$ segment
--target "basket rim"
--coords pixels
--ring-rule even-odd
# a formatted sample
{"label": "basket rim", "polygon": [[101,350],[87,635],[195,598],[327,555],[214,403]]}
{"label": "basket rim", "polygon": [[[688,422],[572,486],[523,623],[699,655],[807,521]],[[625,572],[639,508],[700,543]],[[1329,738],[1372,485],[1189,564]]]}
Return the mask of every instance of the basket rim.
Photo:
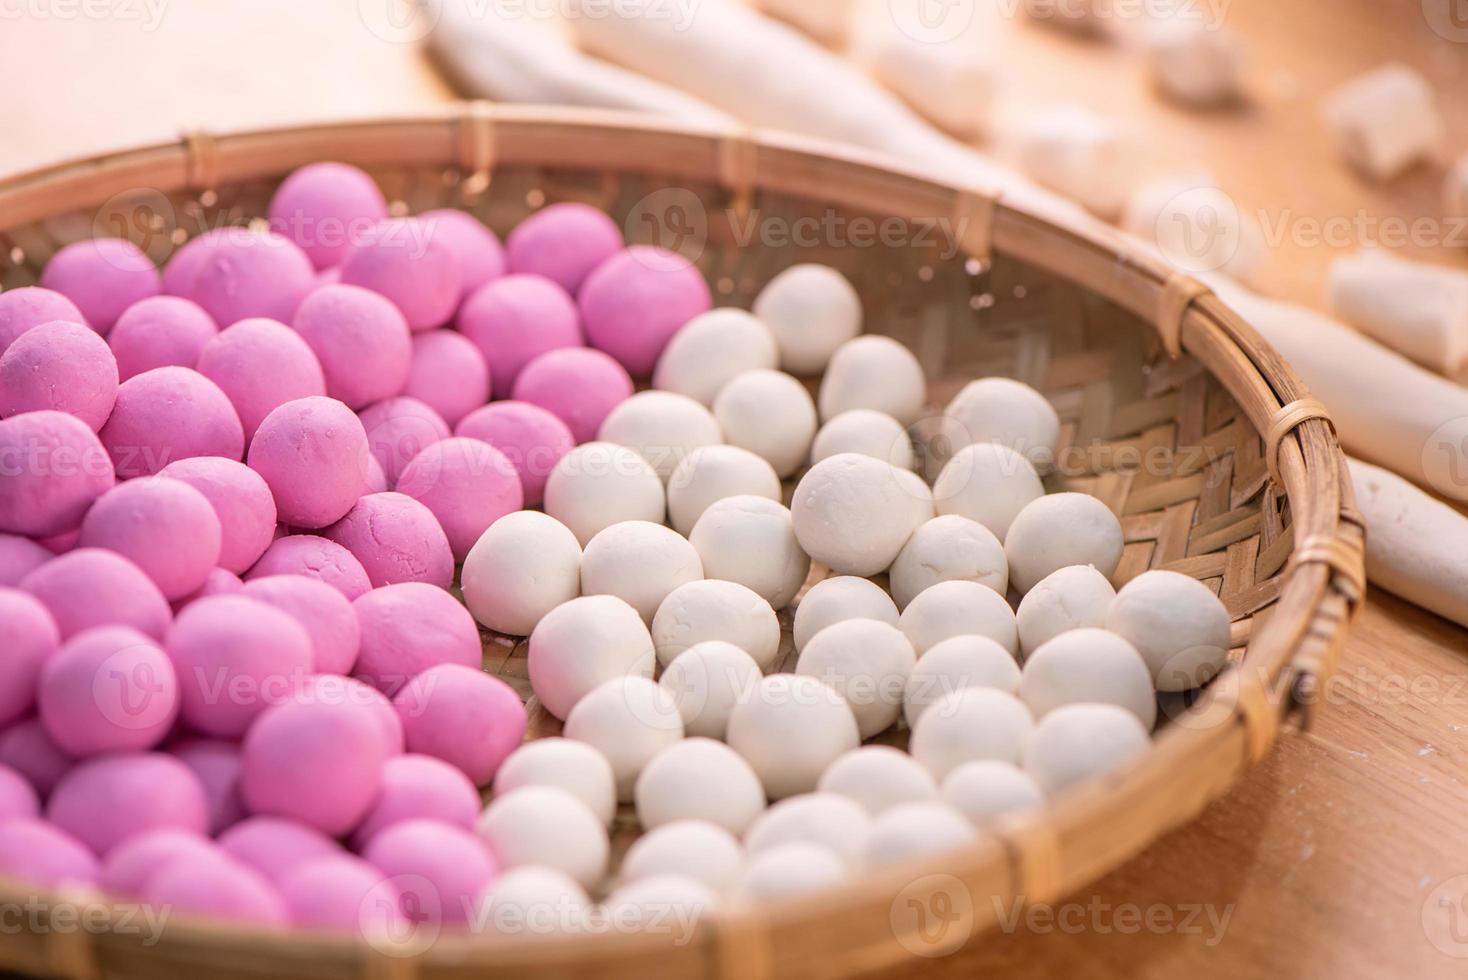
{"label": "basket rim", "polygon": [[[0,233],[144,187],[168,193],[211,190],[223,184],[282,174],[302,164],[330,158],[362,166],[447,166],[486,184],[497,166],[518,164],[650,174],[722,185],[736,202],[756,188],[899,216],[941,215],[980,223],[963,236],[968,254],[985,262],[1000,252],[1082,285],[1152,324],[1164,348],[1190,353],[1226,387],[1256,430],[1265,433],[1284,408],[1309,396],[1296,374],[1250,326],[1198,281],[1175,271],[1144,245],[1085,215],[1042,211],[987,188],[962,186],[901,160],[788,134],[663,121],[632,113],[474,102],[438,110],[380,118],[206,134],[49,165],[0,179]],[[1099,877],[1169,829],[1191,818],[1263,757],[1285,723],[1308,724],[1343,641],[1347,622],[1361,600],[1365,552],[1343,456],[1328,419],[1313,415],[1284,433],[1277,446],[1283,495],[1290,503],[1296,544],[1313,542],[1308,558],[1288,564],[1274,613],[1254,632],[1242,663],[1231,667],[1131,765],[1065,793],[1046,809],[942,860],[869,877],[840,894],[725,914],[698,929],[688,970],[702,974],[774,972],[776,933],[792,937],[824,920],[891,903],[928,878],[991,884],[1001,870],[1007,895],[1029,902],[1048,902]],[[334,956],[369,963],[391,958],[393,975],[441,966],[579,963],[670,951],[659,937],[579,936],[558,941],[492,936],[445,936],[415,958],[399,959],[361,940],[252,929],[227,923],[173,922],[162,945],[186,954],[266,948],[294,957]],[[81,933],[45,936],[45,964],[69,976],[94,976],[99,946],[113,939]],[[845,933],[837,962],[868,968],[903,956],[903,936],[878,937],[869,949]],[[1119,830],[1100,849],[1081,829],[1141,806],[1151,819]],[[0,879],[0,902],[34,899],[38,890]],[[51,903],[88,903],[86,896],[48,895]],[[588,140],[604,154],[588,162]],[[949,885],[935,880],[919,899]]]}

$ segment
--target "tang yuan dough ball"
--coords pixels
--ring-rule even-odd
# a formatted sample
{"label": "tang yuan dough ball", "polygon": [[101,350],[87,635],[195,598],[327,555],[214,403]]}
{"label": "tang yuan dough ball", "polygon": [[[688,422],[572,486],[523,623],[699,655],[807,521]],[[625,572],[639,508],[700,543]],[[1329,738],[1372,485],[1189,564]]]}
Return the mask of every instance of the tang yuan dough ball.
{"label": "tang yuan dough ball", "polygon": [[4,822],[4,834],[0,834],[0,873],[13,880],[48,889],[90,885],[97,881],[99,871],[96,858],[75,838],[38,819],[19,817]]}
{"label": "tang yuan dough ball", "polygon": [[844,698],[855,716],[861,738],[869,738],[891,727],[898,718],[908,677],[916,663],[916,657],[911,644],[898,628],[874,620],[854,619],[832,625],[813,636],[801,651],[795,672],[820,679]]}
{"label": "tang yuan dough ball", "polygon": [[744,759],[722,742],[713,739],[694,737],[667,746],[649,761],[636,780],[634,795],[638,818],[644,829],[653,829],[679,820],[692,819],[711,822],[734,834],[742,834],[753,820],[765,809],[765,795],[759,778]]}
{"label": "tang yuan dough ball", "polygon": [[359,414],[371,454],[381,466],[390,487],[395,486],[404,467],[427,447],[451,436],[449,425],[432,408],[417,399],[403,396],[392,398],[374,404]]}
{"label": "tang yuan dough ball", "polygon": [[849,752],[839,758],[823,773],[817,788],[819,793],[833,793],[854,800],[874,816],[899,803],[935,799],[939,791],[932,777],[908,753],[883,745],[870,745]]}
{"label": "tang yuan dough ball", "polygon": [[[0,534],[0,587],[14,587],[29,573],[51,559],[54,555],[48,549],[27,537],[9,534]],[[1,719],[4,711],[0,711]]]}
{"label": "tang yuan dough ball", "polygon": [[192,301],[174,296],[153,296],[135,303],[120,316],[106,340],[115,358],[120,379],[124,380],[154,368],[173,365],[194,368],[205,344],[218,334],[218,327],[205,311]]}
{"label": "tang yuan dough ball", "polygon": [[565,423],[545,409],[524,402],[500,401],[477,409],[465,417],[455,428],[455,436],[479,439],[500,451],[516,469],[522,488],[525,505],[532,507],[542,504],[546,482],[556,463],[575,447],[575,440]]}
{"label": "tang yuan dough ball", "polygon": [[361,633],[357,612],[341,592],[324,582],[301,575],[278,575],[255,578],[240,589],[241,593],[287,613],[297,620],[310,637],[313,651],[312,667],[314,672],[325,674],[347,674],[358,659]]}
{"label": "tang yuan dough ball", "polygon": [[294,820],[269,816],[251,816],[218,837],[218,845],[223,853],[273,882],[279,882],[293,873],[296,868],[319,859],[339,856],[342,852],[337,843],[318,830]]}
{"label": "tang yuan dough ball", "polygon": [[366,490],[368,449],[367,436],[356,416],[342,402],[323,397],[311,397],[286,403],[270,413],[261,424],[250,446],[249,466],[263,477],[274,497],[280,520],[288,525],[313,529],[325,527],[344,517]]}
{"label": "tang yuan dough ball", "polygon": [[111,411],[116,397],[119,376],[116,361],[106,342],[93,331],[82,324],[57,321],[37,326],[18,338],[0,356],[0,418],[38,410],[57,410],[74,415],[95,431],[100,430]]}
{"label": "tang yuan dough ball", "polygon": [[638,776],[659,752],[682,739],[684,732],[678,707],[668,695],[647,676],[618,676],[601,684],[576,703],[566,717],[564,731],[566,737],[587,743],[605,755],[613,768],[620,801],[632,801]]}
{"label": "tang yuan dough ball", "polygon": [[1037,471],[1022,455],[1007,447],[992,443],[975,443],[958,451],[944,467],[933,486],[934,507],[939,515],[960,515],[985,526],[1003,542],[1014,519],[1027,505],[1045,494]]}
{"label": "tang yuan dough ball", "polygon": [[193,369],[172,366],[153,369],[130,378],[119,386],[113,411],[98,435],[112,458],[120,479],[154,474],[173,461],[198,456],[220,456],[237,461],[244,457],[245,437],[241,421],[228,396],[217,384]]}
{"label": "tang yuan dough ball", "polygon": [[692,646],[709,641],[722,641],[731,643],[743,650],[764,670],[772,669],[778,657],[780,626],[774,610],[758,595],[736,583],[717,580],[702,580],[685,584],[672,591],[661,604],[651,624],[651,634],[659,663],[666,668]]}
{"label": "tang yuan dough ball", "polygon": [[771,465],[753,452],[731,445],[701,447],[694,450],[678,464],[668,481],[667,492],[669,520],[676,531],[686,536],[690,535],[703,513],[715,502],[729,497],[752,495],[779,502],[782,494],[780,479]]}
{"label": "tang yuan dough ball", "polygon": [[780,352],[780,368],[793,374],[814,375],[824,370],[836,349],[862,332],[862,304],[854,288],[840,273],[830,267],[814,264],[801,264],[790,267],[773,278],[755,299],[752,311],[772,332]]}
{"label": "tang yuan dough ball", "polygon": [[480,800],[477,788],[461,771],[446,762],[429,756],[409,754],[388,758],[383,766],[379,792],[369,810],[353,833],[353,847],[359,851],[378,833],[390,825],[409,819],[435,819],[472,830],[480,811]]}
{"label": "tang yuan dough ball", "polygon": [[802,650],[817,633],[829,626],[846,620],[863,619],[874,620],[896,626],[899,622],[899,613],[893,600],[881,587],[866,579],[854,576],[836,576],[819,582],[809,590],[796,607],[793,625],[794,642],[797,650]]}
{"label": "tang yuan dough ball", "polygon": [[885,867],[961,848],[975,839],[975,830],[964,815],[948,804],[936,801],[904,802],[888,809],[876,818],[866,842],[865,863],[872,868]]}
{"label": "tang yuan dough ball", "polygon": [[361,286],[385,296],[402,312],[411,330],[418,331],[442,326],[449,321],[458,306],[462,291],[462,278],[453,249],[446,240],[434,235],[431,223],[424,218],[388,218],[363,234],[357,245],[341,261],[341,280],[344,284]]}
{"label": "tang yuan dough ball", "polygon": [[81,762],[61,779],[48,800],[46,816],[50,822],[92,849],[95,854],[105,857],[118,843],[143,832],[170,828],[205,834],[208,824],[207,802],[202,788],[193,772],[172,756],[154,752],[112,753]]}
{"label": "tang yuan dough ball", "polygon": [[709,289],[699,269],[681,255],[653,246],[634,245],[607,258],[586,277],[577,294],[583,325],[589,344],[610,354],[635,377],[649,377],[668,342],[691,318],[708,311],[713,303]]}
{"label": "tang yuan dough ball", "polygon": [[140,897],[149,879],[174,862],[203,863],[221,858],[221,853],[210,840],[188,831],[166,829],[136,835],[113,849],[104,863],[99,883],[104,892],[118,898],[136,899]]}
{"label": "tang yuan dough ball", "polygon": [[903,612],[899,624],[920,657],[939,643],[955,636],[975,635],[992,639],[1013,655],[1018,649],[1015,617],[1006,600],[992,589],[972,581],[954,580],[934,585],[917,596]]}
{"label": "tang yuan dough ball", "polygon": [[1038,498],[1027,505],[1015,518],[1005,539],[1005,549],[1009,564],[1012,584],[1021,592],[1027,592],[1055,570],[1072,565],[1092,565],[1107,578],[1115,571],[1123,553],[1124,539],[1120,522],[1107,506],[1097,498],[1081,493],[1057,493]]}
{"label": "tang yuan dough ball", "polygon": [[480,895],[474,925],[484,924],[486,931],[499,935],[525,933],[537,936],[574,933],[583,926],[591,908],[591,901],[584,888],[571,877],[551,868],[528,866],[508,870],[496,877]]}
{"label": "tang yuan dough ball", "polygon": [[218,457],[193,457],[171,463],[160,471],[159,476],[189,485],[207,499],[219,521],[221,532],[218,562],[221,567],[235,574],[243,573],[253,565],[271,544],[277,521],[276,506],[269,487],[260,474],[239,462]]}
{"label": "tang yuan dough ball", "polygon": [[941,641],[925,651],[909,676],[903,698],[904,717],[910,727],[915,726],[918,719],[927,708],[955,691],[972,686],[990,687],[1007,693],[1014,693],[1019,687],[1021,672],[1012,652],[988,637],[975,635],[959,635]]}
{"label": "tang yuan dough ball", "polygon": [[92,430],[79,419],[58,411],[38,411],[0,420],[0,458],[6,459],[4,490],[0,495],[0,531],[35,537],[46,537],[75,529],[94,500],[112,488],[115,481],[113,462]]}
{"label": "tang yuan dough ball", "polygon": [[1114,705],[1081,703],[1066,705],[1051,712],[1036,725],[1023,753],[1023,768],[1039,785],[1046,794],[1051,796],[1081,780],[1116,769],[1143,753],[1149,746],[1148,733],[1132,712]]}
{"label": "tang yuan dough ball", "polygon": [[1102,626],[1116,594],[1106,576],[1089,565],[1073,565],[1058,569],[1046,576],[1027,592],[1017,608],[1016,617],[1021,649],[1027,654],[1064,632],[1081,628]]}
{"label": "tang yuan dough ball", "polygon": [[452,208],[424,211],[419,217],[430,229],[432,235],[448,247],[453,255],[460,274],[462,295],[466,296],[489,281],[503,276],[505,271],[505,253],[497,235],[474,215]]}
{"label": "tang yuan dough ball", "polygon": [[633,395],[632,379],[620,364],[604,353],[586,348],[568,347],[543,353],[527,364],[517,377],[512,392],[513,399],[536,405],[554,414],[566,424],[578,443],[595,439],[600,426],[612,409]]}
{"label": "tang yuan dough ball", "polygon": [[512,464],[497,450],[485,443],[472,438],[448,438],[428,446],[410,461],[399,476],[396,487],[398,493],[414,498],[431,511],[446,535],[455,559],[462,560],[486,529],[501,517],[520,510],[524,502],[518,476]]}
{"label": "tang yuan dough ball", "polygon": [[424,582],[446,590],[451,586],[454,570],[454,558],[448,539],[433,513],[420,502],[402,493],[389,492],[363,495],[341,520],[324,531],[325,536],[351,551],[362,565],[374,587],[404,582]]}
{"label": "tang yuan dough ball", "polygon": [[241,765],[241,749],[234,741],[194,738],[185,740],[172,742],[165,750],[180,760],[194,772],[204,790],[209,810],[209,833],[216,836],[243,820],[245,816],[244,804],[239,791],[239,780]]}
{"label": "tang yuan dough ball", "polygon": [[732,308],[718,308],[699,315],[687,322],[670,340],[655,369],[652,380],[654,388],[684,395],[706,406],[711,406],[720,389],[733,378],[748,371],[775,369],[778,364],[778,352],[774,338],[767,327],[749,312]]}
{"label": "tang yuan dough ball", "polygon": [[60,293],[72,301],[90,326],[100,334],[106,335],[121,314],[134,303],[157,294],[160,290],[159,274],[152,261],[133,242],[116,238],[102,238],[75,242],[62,248],[47,262],[40,281],[41,287]]}
{"label": "tang yuan dough ball", "polygon": [[722,739],[726,732],[729,716],[736,704],[749,697],[762,676],[759,665],[744,651],[730,642],[706,641],[684,650],[663,672],[658,682],[679,707],[687,735]]}
{"label": "tang yuan dough ball", "polygon": [[167,601],[152,580],[132,562],[112,551],[92,548],[80,548],[57,557],[26,576],[19,587],[40,601],[52,616],[63,641],[93,626],[119,625],[130,626],[156,640],[162,640],[168,631],[172,616]]}
{"label": "tang yuan dough ball", "polygon": [[598,532],[587,544],[581,562],[581,591],[587,595],[614,595],[632,605],[649,625],[666,597],[681,585],[704,579],[701,562],[696,551],[688,541],[667,527],[645,521],[625,521]]}
{"label": "tang yuan dough ball", "polygon": [[222,329],[248,318],[267,318],[283,323],[290,322],[298,306],[315,285],[315,275],[310,261],[295,243],[275,233],[232,228],[227,233],[207,239],[180,295],[197,302]]}
{"label": "tang yuan dough ball", "polygon": [[601,820],[576,797],[564,790],[549,786],[527,786],[493,800],[478,819],[474,830],[504,868],[547,867],[567,874],[584,887],[594,887],[606,873],[610,848],[607,829]]}
{"label": "tang yuan dough ball", "polygon": [[721,826],[706,820],[682,819],[660,825],[644,834],[633,843],[622,862],[619,875],[625,883],[661,874],[685,874],[701,882],[717,892],[724,892],[736,881],[743,861],[743,850],[735,836]]}
{"label": "tang yuan dough ball", "polygon": [[490,378],[488,366],[478,348],[460,333],[447,329],[421,332],[413,336],[411,368],[403,394],[417,399],[435,410],[452,427],[471,411],[484,405],[490,397]]}
{"label": "tang yuan dough ball", "polygon": [[293,327],[314,353],[324,376],[325,393],[355,410],[401,393],[408,382],[413,349],[406,321],[396,307],[382,296],[353,285],[329,285],[311,292],[301,303],[292,320]]}
{"label": "tang yuan dough ball", "polygon": [[59,292],[38,287],[21,287],[6,290],[0,294],[0,353],[4,352],[14,340],[29,330],[42,324],[57,321],[86,324],[86,319],[74,303]]}
{"label": "tang yuan dough ball", "polygon": [[551,786],[565,790],[584,804],[605,824],[610,824],[615,816],[617,801],[615,779],[610,763],[599,751],[587,744],[566,738],[552,737],[529,741],[513,751],[501,766],[494,779],[494,793],[499,797],[526,786]]}
{"label": "tang yuan dough ball", "polygon": [[0,648],[5,651],[0,657],[0,725],[8,725],[28,713],[35,702],[37,687],[43,668],[60,646],[60,634],[55,621],[45,607],[34,597],[17,589],[0,586]]}
{"label": "tang yuan dough ball", "polygon": [[829,763],[861,742],[856,719],[846,701],[836,692],[814,677],[791,674],[773,674],[762,679],[751,698],[736,705],[730,716],[726,742],[748,761],[762,780],[768,797],[776,800],[813,789]]}
{"label": "tang yuan dough ball", "polygon": [[594,207],[578,203],[557,203],[549,205],[522,221],[509,235],[506,242],[506,256],[509,269],[515,273],[528,273],[549,278],[571,294],[576,293],[589,274],[623,247],[622,231],[609,216]]}
{"label": "tang yuan dough ball", "polygon": [[72,768],[74,760],[63,752],[46,731],[40,720],[33,717],[14,724],[0,732],[0,764],[6,765],[24,777],[42,798],[48,795],[62,776]]}
{"label": "tang yuan dough ball", "polygon": [[1040,392],[1018,381],[1000,377],[991,377],[970,382],[951,400],[945,410],[945,415],[953,423],[950,427],[959,449],[969,444],[998,443],[1022,455],[1041,471],[1048,470],[1054,463],[1060,436],[1060,420],[1053,406]]}
{"label": "tang yuan dough ball", "polygon": [[834,352],[821,382],[819,400],[821,418],[828,420],[848,411],[860,409],[882,412],[905,425],[916,421],[923,411],[927,395],[925,374],[915,355],[906,346],[888,337],[877,335],[864,335],[846,342]]}
{"label": "tang yuan dough ball", "polygon": [[405,582],[376,588],[351,603],[360,626],[361,642],[354,674],[390,697],[397,693],[407,682],[432,666],[448,663],[477,668],[482,660],[482,648],[477,627],[466,609],[445,589],[419,582]]}
{"label": "tang yuan dough ball", "polygon": [[870,815],[862,805],[847,797],[827,792],[808,792],[776,802],[752,824],[745,836],[745,846],[751,856],[787,845],[799,843],[819,845],[837,855],[843,861],[851,865],[858,860],[871,823]]}
{"label": "tang yuan dough ball", "polygon": [[527,636],[547,613],[579,595],[582,552],[574,534],[556,519],[535,511],[517,511],[495,521],[475,543],[464,560],[461,572],[461,586],[466,607],[481,624],[495,631],[516,636]]}
{"label": "tang yuan dough ball", "polygon": [[919,479],[916,487],[900,478],[900,473],[884,462],[857,454],[839,454],[813,465],[797,485],[791,505],[796,535],[805,552],[837,573],[860,576],[876,575],[890,567],[913,532],[933,515],[933,505]]}
{"label": "tang yuan dough ball", "polygon": [[310,704],[351,704],[367,708],[373,716],[378,736],[386,747],[389,756],[396,756],[405,750],[405,737],[402,719],[393,703],[378,690],[355,678],[332,674],[310,674],[294,680],[288,693],[275,701],[287,700]]}
{"label": "tang yuan dough ball", "polygon": [[487,363],[491,377],[493,393],[496,398],[508,398],[524,368],[541,355],[554,350],[580,347],[584,344],[578,311],[572,297],[555,282],[537,275],[512,274],[495,280],[471,293],[458,313],[457,325],[462,334],[476,346]]}
{"label": "tang yuan dough ball", "polygon": [[1037,809],[1045,806],[1045,794],[1032,777],[1011,763],[995,760],[979,760],[961,765],[951,771],[943,783],[942,794],[944,801],[964,815],[975,827],[982,828],[992,825],[998,818],[1014,813]]}
{"label": "tang yuan dough ball", "polygon": [[817,433],[811,448],[811,461],[815,463],[841,453],[855,453],[880,459],[900,469],[912,469],[914,457],[911,439],[904,425],[888,414],[870,409],[859,408],[841,412],[830,417]]}
{"label": "tang yuan dough ball", "polygon": [[1066,704],[1083,702],[1112,703],[1131,711],[1149,732],[1155,722],[1157,707],[1150,669],[1132,644],[1114,633],[1102,629],[1086,628],[1063,633],[1039,647],[1026,660],[1018,692],[1036,718],[1043,718],[1051,711]]}
{"label": "tang yuan dough ball", "polygon": [[489,785],[502,762],[521,743],[527,723],[526,709],[510,685],[473,667],[442,663],[421,673],[400,690],[393,701],[403,726],[408,751],[433,756],[456,766],[478,786]]}
{"label": "tang yuan dough ball", "polygon": [[621,885],[607,897],[603,914],[620,929],[632,928],[669,932],[672,923],[695,923],[718,912],[719,896],[706,885],[685,874],[663,874],[640,879]]}
{"label": "tang yuan dough ball", "polygon": [[755,370],[738,375],[723,386],[714,401],[713,411],[728,443],[751,451],[767,460],[781,477],[790,476],[805,463],[817,428],[815,405],[805,387],[790,375],[771,370]]}
{"label": "tang yuan dough ball", "polygon": [[123,482],[96,500],[83,521],[80,546],[115,551],[132,561],[156,583],[167,599],[178,599],[199,589],[220,558],[221,524],[207,497],[186,483],[164,477],[149,477]]}
{"label": "tang yuan dough ball", "polygon": [[699,403],[684,396],[666,392],[649,390],[634,395],[614,408],[602,423],[598,435],[598,440],[625,446],[635,450],[650,463],[666,483],[678,464],[698,447],[722,443],[721,430],[713,415]]}
{"label": "tang yuan dough ball", "polygon": [[738,897],[744,902],[763,903],[832,889],[844,883],[848,873],[846,866],[839,857],[827,848],[813,843],[790,843],[769,849],[753,857],[744,868],[734,889]]}
{"label": "tang yuan dough ball", "polygon": [[740,495],[719,500],[706,509],[692,530],[689,540],[701,558],[705,577],[736,582],[752,590],[777,610],[788,606],[809,575],[810,558],[800,549],[789,510],[778,502],[752,495]]}
{"label": "tang yuan dough ball", "polygon": [[267,576],[292,574],[315,578],[337,589],[350,601],[370,590],[372,586],[360,562],[346,549],[336,543],[315,535],[302,534],[283,537],[274,541],[246,576],[247,582]]}
{"label": "tang yuan dough ball", "polygon": [[1008,566],[1002,545],[992,532],[981,524],[956,514],[937,516],[919,527],[904,546],[889,571],[892,593],[899,607],[906,607],[918,594],[941,582],[955,580],[973,581],[991,588],[1001,596],[1006,594],[1008,582]]}
{"label": "tang yuan dough ball", "polygon": [[662,482],[653,468],[632,449],[603,442],[592,442],[579,446],[562,457],[555,465],[546,483],[544,508],[546,513],[565,524],[584,547],[601,531],[615,524],[627,521],[643,521],[661,524],[666,508],[666,500]]}
{"label": "tang yuan dough ball", "polygon": [[655,662],[653,642],[639,613],[624,601],[613,596],[583,596],[562,604],[544,616],[529,636],[528,667],[532,688],[544,707],[553,715],[564,720],[581,698],[606,681],[627,675],[651,678]]}
{"label": "tang yuan dough ball", "polygon": [[981,759],[994,759],[1016,763],[1020,761],[1034,725],[1031,713],[1021,701],[1011,694],[989,687],[971,686],[953,692],[927,708],[915,723],[909,745],[911,755],[939,781],[960,764]]}
{"label": "tang yuan dough ball", "polygon": [[79,758],[105,753],[147,750],[160,742],[170,732],[179,710],[179,689],[173,666],[157,642],[128,627],[101,627],[78,634],[44,664],[37,690],[38,712],[50,735],[65,752]]}
{"label": "tang yuan dough ball", "polygon": [[402,891],[403,912],[416,923],[463,925],[468,922],[478,897],[499,872],[500,866],[495,857],[473,833],[440,821],[417,819],[395,824],[375,837],[362,855]]}
{"label": "tang yuan dough ball", "polygon": [[197,370],[218,385],[230,399],[242,423],[247,441],[252,438],[261,421],[274,409],[289,401],[326,394],[326,384],[321,365],[305,339],[282,323],[262,318],[253,318],[240,321],[225,329],[205,345],[198,359]]}
{"label": "tang yuan dough ball", "polygon": [[393,929],[405,930],[408,922],[401,912],[401,892],[377,868],[355,857],[340,855],[314,861],[297,870],[278,883],[281,899],[292,925],[299,928],[322,930],[343,934],[394,935]]}
{"label": "tang yuan dough ball", "polygon": [[1105,627],[1131,643],[1141,654],[1151,672],[1158,690],[1171,692],[1186,691],[1203,686],[1225,667],[1231,642],[1229,612],[1211,589],[1187,575],[1157,569],[1138,576],[1122,587],[1105,618]]}
{"label": "tang yuan dough ball", "polygon": [[268,212],[271,230],[292,240],[303,250],[317,270],[336,266],[349,252],[356,238],[388,216],[387,202],[373,179],[364,171],[344,163],[323,162],[304,166],[296,170],[283,181],[272,197]]}
{"label": "tang yuan dough ball", "polygon": [[219,566],[210,570],[202,586],[198,589],[172,603],[176,611],[180,610],[197,599],[214,595],[234,594],[242,590],[243,582],[237,575]]}

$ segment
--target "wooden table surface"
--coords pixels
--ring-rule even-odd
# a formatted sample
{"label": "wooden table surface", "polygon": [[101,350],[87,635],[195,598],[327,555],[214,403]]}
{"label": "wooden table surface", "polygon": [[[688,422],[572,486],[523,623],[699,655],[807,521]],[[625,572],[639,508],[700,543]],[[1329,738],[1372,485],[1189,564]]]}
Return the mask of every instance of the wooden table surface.
{"label": "wooden table surface", "polygon": [[[1285,737],[1266,762],[1201,817],[1060,908],[1055,922],[1035,921],[931,965],[930,974],[964,976],[991,970],[1018,977],[1443,977],[1468,975],[1468,794],[1461,769],[1468,754],[1468,632],[1390,597],[1373,593],[1350,638],[1326,710],[1314,732]],[[1376,230],[1422,218],[1412,252],[1468,268],[1468,251],[1433,244],[1454,232],[1436,220],[1441,167],[1423,167],[1384,187],[1371,187],[1341,168],[1317,120],[1318,97],[1344,78],[1391,59],[1406,61],[1432,77],[1456,153],[1468,152],[1468,5],[1458,0],[1193,0],[1247,38],[1252,55],[1246,104],[1230,110],[1189,114],[1152,94],[1136,57],[1117,45],[1080,41],[1019,20],[1000,20],[982,32],[1009,75],[1006,115],[1055,100],[1075,99],[1123,118],[1146,140],[1152,171],[1208,167],[1239,203],[1277,233],[1260,286],[1277,295],[1313,303],[1329,258]],[[109,17],[61,16],[66,4],[0,5],[0,173],[110,146],[166,138],[189,126],[222,128],[390,112],[454,97],[413,44],[385,42],[372,29],[390,0],[260,0],[230,5],[208,0],[108,0]],[[1340,231],[1336,247],[1318,244],[1316,231]]]}

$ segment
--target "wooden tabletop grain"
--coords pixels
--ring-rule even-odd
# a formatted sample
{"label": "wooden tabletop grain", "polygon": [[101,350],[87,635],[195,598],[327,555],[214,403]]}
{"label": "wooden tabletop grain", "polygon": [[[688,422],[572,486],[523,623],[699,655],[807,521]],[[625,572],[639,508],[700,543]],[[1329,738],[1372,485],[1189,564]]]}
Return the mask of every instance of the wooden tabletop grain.
{"label": "wooden tabletop grain", "polygon": [[[1023,915],[1006,931],[927,967],[928,975],[970,976],[989,971],[1015,977],[1458,977],[1468,975],[1468,674],[1468,633],[1389,596],[1374,593],[1354,628],[1319,724],[1309,734],[1286,736],[1267,761],[1193,824],[1164,838],[1117,872],[1054,909]],[[1389,60],[1403,60],[1428,74],[1437,89],[1455,153],[1468,151],[1468,3],[1459,0],[1186,0],[1246,37],[1251,53],[1246,102],[1229,109],[1196,114],[1168,104],[1151,91],[1138,58],[1123,46],[1071,38],[1016,17],[992,19],[973,41],[991,49],[1007,72],[1006,116],[1054,101],[1077,100],[1121,118],[1145,141],[1152,173],[1207,167],[1243,208],[1262,217],[1272,252],[1258,282],[1267,292],[1305,302],[1318,301],[1324,267],[1333,256],[1400,226],[1410,228],[1408,252],[1468,268],[1468,248],[1443,244],[1455,231],[1437,219],[1442,166],[1421,167],[1386,186],[1371,186],[1342,168],[1318,120],[1319,97],[1339,81]],[[165,139],[188,127],[226,128],[389,112],[448,100],[454,94],[386,16],[388,0],[251,0],[98,0],[97,5],[5,0],[0,12],[0,173],[112,146]],[[865,16],[884,16],[883,0],[866,0]],[[1002,11],[1019,6],[1014,0],[986,0]],[[1129,0],[1108,0],[1121,18]]]}

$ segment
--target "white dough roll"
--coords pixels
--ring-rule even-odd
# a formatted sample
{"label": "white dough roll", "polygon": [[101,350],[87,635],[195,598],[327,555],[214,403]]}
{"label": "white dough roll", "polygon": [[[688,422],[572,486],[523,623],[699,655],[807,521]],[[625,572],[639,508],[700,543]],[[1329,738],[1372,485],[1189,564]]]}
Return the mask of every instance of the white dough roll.
{"label": "white dough roll", "polygon": [[1338,258],[1330,264],[1327,291],[1328,304],[1335,315],[1411,359],[1441,373],[1452,374],[1459,370],[1468,356],[1468,273],[1450,268],[1396,258],[1378,249],[1369,249],[1349,257]]}

